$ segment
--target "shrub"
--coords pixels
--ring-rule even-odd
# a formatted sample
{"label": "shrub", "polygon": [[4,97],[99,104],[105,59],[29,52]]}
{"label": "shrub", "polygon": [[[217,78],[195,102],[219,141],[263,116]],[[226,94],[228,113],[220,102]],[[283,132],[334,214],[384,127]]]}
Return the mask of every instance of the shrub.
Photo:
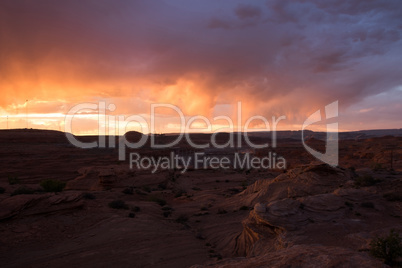
{"label": "shrub", "polygon": [[95,195],[94,195],[91,193],[86,192],[86,193],[83,194],[83,198],[86,199],[90,199],[91,200],[96,199]]}
{"label": "shrub", "polygon": [[382,170],[383,168],[381,163],[375,163],[373,166],[373,170],[376,171]]}
{"label": "shrub", "polygon": [[345,205],[351,208],[354,206],[353,203],[349,202],[350,201],[345,201]]}
{"label": "shrub", "polygon": [[383,197],[388,201],[402,201],[402,193],[398,192],[390,192],[383,195]]}
{"label": "shrub", "polygon": [[32,194],[36,191],[35,190],[26,186],[22,186],[18,188],[11,193],[11,196],[25,194]]}
{"label": "shrub", "polygon": [[150,201],[158,203],[161,206],[167,205],[165,204],[167,203],[166,200],[163,199],[155,196],[151,196],[147,199]]}
{"label": "shrub", "polygon": [[240,186],[244,187],[243,188],[244,191],[248,186],[248,185],[247,181],[243,181]]}
{"label": "shrub", "polygon": [[366,208],[374,208],[375,207],[373,203],[371,202],[364,202],[359,206]]}
{"label": "shrub", "polygon": [[141,195],[148,195],[139,189],[136,189],[135,192],[136,194]]}
{"label": "shrub", "polygon": [[[166,177],[168,181],[169,180],[173,182],[177,181],[176,180],[175,172],[173,171],[169,171]],[[178,179],[178,176],[177,177]]]}
{"label": "shrub", "polygon": [[122,193],[130,195],[134,194],[132,193],[134,192],[132,187],[127,187],[129,188],[125,188],[122,192]]}
{"label": "shrub", "polygon": [[115,200],[113,201],[108,204],[110,208],[119,209],[128,209],[128,206],[124,201],[120,200]]}
{"label": "shrub", "polygon": [[185,215],[180,215],[175,221],[178,223],[184,224],[188,221],[188,217]]}
{"label": "shrub", "polygon": [[183,190],[180,190],[176,192],[174,197],[176,198],[180,197],[185,194],[187,193]]}
{"label": "shrub", "polygon": [[135,217],[135,213],[131,213],[133,212],[129,213],[129,215],[127,215],[131,218],[134,218]]}
{"label": "shrub", "polygon": [[224,209],[218,209],[218,214],[225,214],[228,212]]}
{"label": "shrub", "polygon": [[391,230],[388,236],[384,237],[377,237],[373,239],[370,243],[370,252],[373,256],[378,258],[383,259],[386,264],[392,264],[395,260],[397,258],[402,256],[402,248],[401,239],[398,233],[395,232],[395,230]]}
{"label": "shrub", "polygon": [[151,188],[148,186],[144,186],[143,185],[142,190],[149,193],[151,192]]}
{"label": "shrub", "polygon": [[371,186],[379,182],[379,180],[377,180],[371,176],[369,175],[366,175],[362,176],[358,176],[360,177],[356,178],[355,183],[356,186]]}
{"label": "shrub", "polygon": [[140,207],[136,206],[132,207],[131,206],[131,210],[134,212],[140,212],[141,208],[140,210]]}
{"label": "shrub", "polygon": [[249,207],[247,206],[241,206],[239,210],[249,210]]}
{"label": "shrub", "polygon": [[167,184],[162,183],[158,184],[158,188],[162,190],[166,190],[167,186],[165,185]]}
{"label": "shrub", "polygon": [[46,179],[48,180],[43,180],[40,184],[41,187],[47,192],[61,192],[64,188],[66,185],[66,183],[58,180]]}
{"label": "shrub", "polygon": [[197,232],[195,236],[197,239],[204,240],[206,239],[204,235],[203,236],[202,232],[198,231],[200,232]]}
{"label": "shrub", "polygon": [[5,188],[1,187],[0,188],[0,194],[3,194],[5,192]]}
{"label": "shrub", "polygon": [[232,192],[234,193],[232,194],[236,194],[240,192],[242,192],[237,188],[229,188],[231,189],[227,189]]}
{"label": "shrub", "polygon": [[9,176],[8,179],[9,184],[11,185],[20,184],[20,181],[17,177]]}

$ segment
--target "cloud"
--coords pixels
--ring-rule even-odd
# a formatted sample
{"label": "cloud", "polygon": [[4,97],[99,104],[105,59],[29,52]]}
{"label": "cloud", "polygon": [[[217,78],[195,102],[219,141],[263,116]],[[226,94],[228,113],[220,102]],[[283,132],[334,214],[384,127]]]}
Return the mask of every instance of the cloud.
{"label": "cloud", "polygon": [[231,23],[218,18],[211,18],[209,22],[208,23],[208,28],[214,29],[217,28],[229,29],[232,28]]}
{"label": "cloud", "polygon": [[117,102],[118,111],[124,113],[149,113],[149,103],[166,102],[179,105],[186,114],[212,115],[217,105],[244,102],[245,115],[260,114],[267,117],[278,114],[287,114],[289,126],[301,123],[309,113],[337,99],[343,109],[349,109],[363,100],[402,85],[400,73],[401,55],[402,8],[398,1],[321,1],[315,0],[254,2],[247,4],[241,1],[220,2],[195,1],[194,7],[179,1],[47,1],[1,1],[0,6],[0,85],[2,92],[0,106],[11,113],[15,105],[23,105],[27,98],[43,105],[36,105],[37,112],[58,112],[79,102],[95,102],[100,99]]}
{"label": "cloud", "polygon": [[248,5],[240,4],[242,5],[237,6],[234,11],[235,11],[236,16],[240,19],[247,19],[251,18],[260,17],[262,14],[262,9],[256,6]]}

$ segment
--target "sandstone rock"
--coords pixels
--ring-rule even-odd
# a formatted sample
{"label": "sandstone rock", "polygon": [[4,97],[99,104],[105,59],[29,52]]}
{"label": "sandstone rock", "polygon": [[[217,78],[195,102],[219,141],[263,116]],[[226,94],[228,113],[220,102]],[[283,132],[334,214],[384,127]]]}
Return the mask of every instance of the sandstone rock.
{"label": "sandstone rock", "polygon": [[235,258],[221,261],[217,263],[206,266],[200,265],[192,266],[192,268],[210,267],[223,268],[233,268],[242,267],[246,268],[263,267],[277,268],[282,267],[308,267],[310,268],[333,267],[388,267],[378,260],[371,257],[366,253],[351,250],[346,248],[315,245],[297,245],[288,248],[279,250],[255,257],[247,258]]}
{"label": "sandstone rock", "polygon": [[259,203],[257,203],[254,207],[254,211],[257,213],[265,213],[266,211],[266,205]]}
{"label": "sandstone rock", "polygon": [[52,213],[65,210],[77,209],[82,207],[83,203],[81,199],[81,193],[71,192],[62,192],[64,193],[52,194],[54,193],[41,194],[21,195],[13,196],[4,200],[0,204],[0,220],[3,220],[11,218],[15,216],[24,216],[31,215]]}

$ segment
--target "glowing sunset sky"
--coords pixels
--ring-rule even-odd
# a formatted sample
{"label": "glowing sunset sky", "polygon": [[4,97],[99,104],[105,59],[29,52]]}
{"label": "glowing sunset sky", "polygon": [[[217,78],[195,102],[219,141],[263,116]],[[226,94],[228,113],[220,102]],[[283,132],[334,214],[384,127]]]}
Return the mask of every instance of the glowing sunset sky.
{"label": "glowing sunset sky", "polygon": [[[64,130],[64,114],[78,103],[103,101],[117,105],[113,115],[150,115],[150,103],[170,103],[178,106],[186,116],[201,115],[210,118],[221,115],[233,116],[236,112],[237,101],[242,101],[243,119],[257,114],[269,118],[286,114],[287,119],[280,122],[279,129],[299,130],[307,116],[335,100],[339,101],[339,125],[341,130],[402,128],[402,5],[400,0],[378,1],[303,0],[295,1],[271,0],[266,1],[184,0],[137,1],[75,0],[71,1],[45,0],[27,1],[1,0],[0,8],[0,128],[5,129],[8,120],[9,128],[26,128],[26,109],[29,114],[29,128]],[[96,111],[75,118],[73,129],[75,134],[97,134]],[[177,121],[172,114],[160,110],[157,122],[157,132],[177,132]]]}

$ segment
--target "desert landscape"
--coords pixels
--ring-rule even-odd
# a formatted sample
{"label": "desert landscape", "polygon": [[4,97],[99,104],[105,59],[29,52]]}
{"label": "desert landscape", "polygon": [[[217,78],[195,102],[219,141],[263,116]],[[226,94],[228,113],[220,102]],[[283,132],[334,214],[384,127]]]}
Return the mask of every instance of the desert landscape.
{"label": "desert landscape", "polygon": [[402,0],[29,0],[0,0],[0,268],[52,267],[217,268],[307,268],[402,267]]}
{"label": "desert landscape", "polygon": [[[0,187],[4,191],[0,196],[0,257],[3,267],[111,267],[303,267],[386,267],[382,260],[370,255],[370,242],[377,236],[387,235],[391,229],[402,233],[402,136],[383,136],[366,138],[346,139],[340,141],[340,164],[335,168],[318,162],[304,150],[297,139],[278,139],[278,153],[289,161],[287,170],[221,170],[217,169],[191,170],[183,174],[178,169],[153,173],[149,170],[130,169],[127,162],[117,160],[117,149],[82,149],[72,146],[61,131],[21,130],[0,130],[1,162]],[[61,192],[46,192],[41,183],[45,180],[55,180],[67,183]],[[322,140],[310,138],[309,145],[318,148],[322,145]],[[145,154],[153,149],[145,147],[138,151]],[[82,140],[92,140],[98,137],[76,137]]]}

